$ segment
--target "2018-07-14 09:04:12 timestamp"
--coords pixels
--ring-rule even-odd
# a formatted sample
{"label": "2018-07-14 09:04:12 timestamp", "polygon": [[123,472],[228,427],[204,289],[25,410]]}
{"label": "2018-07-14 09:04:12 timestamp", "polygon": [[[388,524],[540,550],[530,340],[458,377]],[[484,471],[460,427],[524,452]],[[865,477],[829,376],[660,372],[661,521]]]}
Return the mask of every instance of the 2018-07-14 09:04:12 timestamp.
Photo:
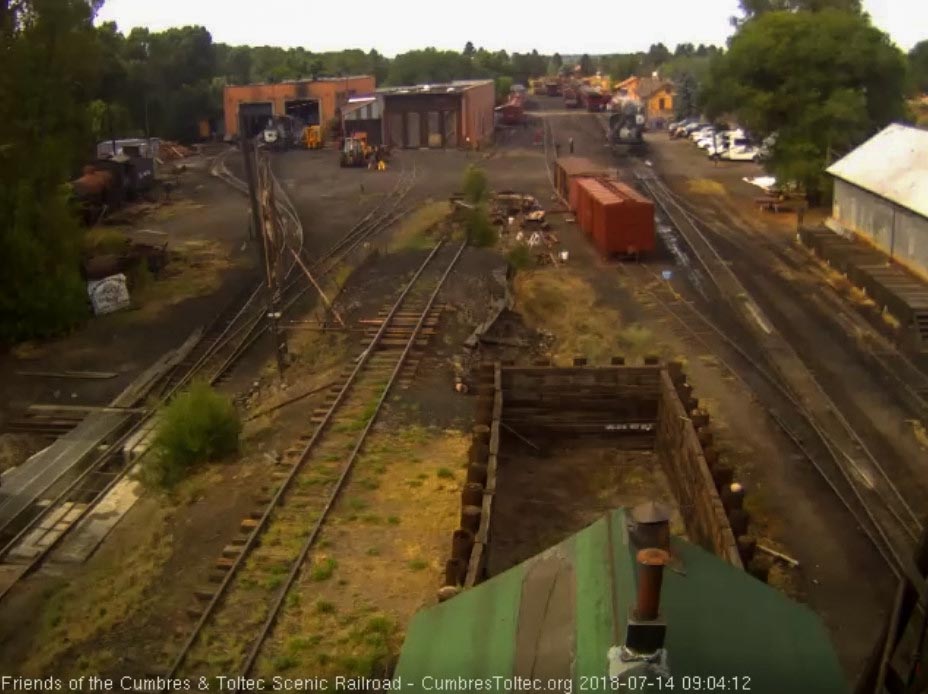
{"label": "2018-07-14 09:04:12 timestamp", "polygon": [[581,678],[579,689],[582,692],[638,691],[643,692],[688,692],[697,691],[720,692],[752,692],[751,676],[718,675],[649,676],[643,675],[619,679],[603,676]]}

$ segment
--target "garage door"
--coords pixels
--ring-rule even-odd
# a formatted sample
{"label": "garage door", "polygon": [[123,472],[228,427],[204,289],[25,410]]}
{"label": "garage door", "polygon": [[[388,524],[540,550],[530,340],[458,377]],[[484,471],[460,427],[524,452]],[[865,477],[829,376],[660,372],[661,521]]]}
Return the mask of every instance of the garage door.
{"label": "garage door", "polygon": [[422,146],[421,118],[419,112],[409,112],[406,114],[407,120],[407,140],[405,144],[406,147],[415,148]]}
{"label": "garage door", "polygon": [[395,147],[404,147],[404,142],[403,136],[404,128],[403,114],[399,113],[391,113],[387,115],[387,136],[388,144]]}
{"label": "garage door", "polygon": [[250,137],[255,135],[264,130],[268,120],[273,117],[273,108],[270,102],[254,102],[240,104],[239,117],[240,122],[239,127],[240,133]]}

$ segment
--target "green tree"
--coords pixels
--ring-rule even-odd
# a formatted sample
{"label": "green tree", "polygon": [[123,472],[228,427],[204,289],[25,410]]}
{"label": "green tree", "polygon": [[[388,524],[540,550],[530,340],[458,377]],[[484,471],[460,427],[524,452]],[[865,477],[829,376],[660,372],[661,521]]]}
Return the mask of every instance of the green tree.
{"label": "green tree", "polygon": [[887,123],[903,116],[906,67],[904,55],[864,16],[828,9],[818,12],[769,12],[745,23],[735,35],[727,52],[714,58],[703,98],[709,116],[733,112],[742,125],[760,137],[775,132],[779,133],[769,167],[780,179],[800,181],[814,197],[828,187],[823,171],[830,151],[847,151]]}
{"label": "green tree", "polygon": [[0,55],[4,56],[0,79],[0,341],[5,342],[50,335],[67,330],[87,313],[87,297],[79,272],[81,230],[69,206],[66,185],[92,147],[89,104],[98,88],[100,47],[92,22],[92,8],[82,0],[24,0],[0,5]]}
{"label": "green tree", "polygon": [[550,63],[550,72],[556,75],[563,65],[563,59],[559,53],[555,52],[552,56]]}
{"label": "green tree", "polygon": [[799,11],[818,12],[828,9],[833,9],[858,14],[862,12],[861,0],[739,0],[739,5],[743,16],[732,18],[732,24],[738,25],[752,18],[772,12],[795,12]]}
{"label": "green tree", "polygon": [[476,49],[471,41],[467,41],[464,48],[463,54],[467,57],[472,57],[476,53]]}
{"label": "green tree", "polygon": [[588,54],[583,54],[580,59],[579,63],[580,69],[581,74],[585,76],[593,75],[595,71],[592,60]]}
{"label": "green tree", "polygon": [[696,79],[690,72],[684,72],[676,78],[676,92],[674,100],[675,112],[675,116],[679,120],[693,116],[698,114],[698,84]]}
{"label": "green tree", "polygon": [[495,92],[497,101],[505,101],[509,95],[513,84],[513,78],[503,75],[495,78]]}
{"label": "green tree", "polygon": [[923,40],[914,46],[911,50],[908,55],[911,76],[915,87],[919,92],[924,93],[928,92],[928,40]]}
{"label": "green tree", "polygon": [[671,58],[671,54],[668,48],[663,43],[651,44],[646,57],[646,63],[649,69],[653,70],[658,68],[665,63]]}

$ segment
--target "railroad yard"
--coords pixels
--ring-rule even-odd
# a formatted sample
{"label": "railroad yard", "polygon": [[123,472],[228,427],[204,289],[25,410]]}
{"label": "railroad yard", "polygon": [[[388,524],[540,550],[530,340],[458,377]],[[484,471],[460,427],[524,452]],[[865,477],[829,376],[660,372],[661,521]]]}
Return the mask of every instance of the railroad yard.
{"label": "railroad yard", "polygon": [[[43,489],[28,509],[0,502],[0,673],[153,677],[390,675],[413,615],[562,541],[612,509],[654,501],[668,507],[670,528],[807,606],[823,620],[849,682],[858,676],[892,607],[897,578],[920,573],[912,558],[928,508],[927,359],[894,344],[892,327],[844,278],[799,241],[796,214],[759,210],[747,179],[763,173],[756,162],[712,161],[661,131],[648,132],[641,156],[617,156],[608,145],[606,115],[566,109],[558,97],[534,96],[527,127],[506,127],[486,149],[397,149],[385,172],[339,167],[334,149],[261,152],[259,164],[282,235],[300,239],[303,253],[285,258],[280,296],[269,309],[251,237],[245,168],[239,149],[217,145],[183,175],[169,219],[141,215],[135,227],[163,229],[189,243],[212,244],[211,283],[146,310],[110,316],[79,334],[3,357],[3,373],[53,369],[117,371],[117,378],[63,386],[22,375],[3,379],[4,401],[87,405],[87,470],[45,487],[42,479],[23,482]],[[232,397],[243,421],[240,456],[199,469],[169,492],[154,492],[136,483],[133,452],[153,429],[153,408],[197,379]],[[654,202],[658,229],[656,251],[633,261],[602,257],[553,188],[556,152],[565,153],[569,147]],[[547,240],[529,249],[529,261],[513,269],[516,232],[504,221],[494,247],[469,245],[459,195],[469,165],[483,169],[492,192],[532,196],[545,211]],[[276,309],[287,355],[281,357],[265,316]],[[186,343],[153,381],[139,386],[144,371]],[[696,483],[677,467],[685,455],[702,462]],[[47,435],[24,443],[30,454],[49,443]],[[689,428],[674,434],[677,411]]]}

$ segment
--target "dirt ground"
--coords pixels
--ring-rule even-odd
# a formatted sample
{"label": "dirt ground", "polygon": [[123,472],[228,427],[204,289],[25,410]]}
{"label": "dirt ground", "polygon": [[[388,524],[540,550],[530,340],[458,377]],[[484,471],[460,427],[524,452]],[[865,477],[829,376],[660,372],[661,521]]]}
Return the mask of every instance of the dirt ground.
{"label": "dirt ground", "polygon": [[[393,393],[351,480],[258,666],[262,671],[361,672],[387,663],[401,642],[406,621],[416,609],[433,602],[456,518],[473,399],[454,393],[453,375],[466,365],[501,353],[490,346],[472,354],[460,344],[503,292],[499,277],[504,261],[496,251],[468,249],[446,287],[443,320],[410,388]],[[525,360],[544,353],[560,362],[581,355],[601,360],[618,353],[635,360],[648,353],[682,358],[700,401],[713,415],[717,441],[747,487],[749,507],[761,540],[799,559],[799,569],[775,568],[773,582],[820,613],[830,630],[850,679],[856,676],[891,601],[891,584],[877,557],[829,491],[769,419],[761,405],[710,356],[695,348],[615,263],[601,259],[566,214],[548,215],[570,259],[565,266],[520,271],[514,283],[517,317],[506,316],[507,328],[531,342],[515,354]],[[207,468],[168,497],[150,495],[136,505],[85,566],[46,568],[18,587],[0,607],[0,671],[12,673],[140,673],[164,667],[193,622],[187,612],[215,559],[263,494],[278,455],[307,433],[307,417],[323,401],[321,393],[248,421],[243,456],[235,463]],[[791,332],[848,414],[881,452],[897,450],[898,419],[890,393],[861,368],[852,350],[803,297],[763,261],[768,241],[788,248],[792,234],[788,220],[778,220],[766,231],[749,204],[750,191],[722,194],[754,170],[750,165],[715,166],[694,158],[687,145],[653,135],[648,158],[681,193],[721,220],[734,219],[726,252],[740,249],[738,272],[757,275],[751,290],[767,289],[765,308],[780,306],[780,320],[798,320]],[[309,253],[320,253],[393,189],[402,171],[416,168],[417,184],[409,199],[432,206],[457,190],[467,163],[484,165],[493,188],[531,192],[546,206],[554,203],[542,148],[533,144],[534,126],[509,132],[500,147],[484,152],[401,151],[386,174],[338,168],[334,151],[275,154],[274,168],[302,216]],[[506,504],[524,553],[532,550],[522,512],[526,506],[563,506],[565,493],[587,497],[590,485],[570,475],[571,466],[594,460],[616,463],[588,508],[573,507],[564,523],[579,526],[609,507],[663,490],[635,483],[651,456],[564,445],[549,460],[512,456],[513,504]],[[238,365],[226,388],[249,391],[248,411],[255,413],[330,381],[360,350],[360,333],[293,330],[288,333],[294,361],[283,384],[276,380],[267,350],[257,349]],[[80,333],[51,345],[45,364],[68,354],[67,368],[119,368],[124,378],[175,343],[220,304],[225,286],[211,296],[177,303],[167,314],[178,323],[163,332],[96,320]],[[405,229],[373,242],[338,294],[349,327],[383,307],[422,259],[428,233]],[[205,177],[194,186],[196,207],[161,222],[181,238],[202,234],[247,259],[244,199]],[[575,112],[548,116],[557,140],[575,139],[575,152],[627,172],[625,162],[613,160],[593,115]],[[46,403],[58,386],[19,379],[10,388],[15,397]],[[647,268],[674,270],[679,291],[695,296],[687,271],[665,250]],[[550,485],[526,475],[529,464],[551,466]],[[96,384],[76,396],[97,402],[113,384]],[[293,318],[312,317],[316,299],[310,294]],[[567,533],[555,516],[537,535]],[[16,371],[17,358],[8,354],[0,364],[3,374]],[[911,470],[913,496],[924,479]],[[538,99],[552,113],[558,100]],[[118,355],[95,353],[101,343]],[[819,338],[839,355],[819,350]],[[758,261],[744,257],[757,246]]]}
{"label": "dirt ground", "polygon": [[[710,355],[683,337],[677,324],[613,263],[599,259],[573,224],[561,229],[561,240],[571,252],[572,264],[597,291],[598,305],[616,311],[623,321],[645,327],[654,351],[681,359],[698,398],[712,413],[717,442],[748,490],[747,502],[757,534],[765,542],[800,560],[797,570],[776,564],[770,581],[815,610],[829,628],[850,681],[855,678],[876,637],[875,627],[884,621],[892,599],[893,581],[878,556],[825,484],[768,417],[759,402]],[[842,386],[829,392],[879,456],[887,450],[880,443],[899,443],[910,457],[896,453],[896,460],[913,462],[924,456],[903,424],[906,417],[888,405],[893,395],[871,375],[861,370],[852,339],[837,339],[831,316],[810,313],[810,303],[774,270],[766,248],[775,242],[789,249],[795,234],[795,217],[762,215],[753,209],[754,188],[740,179],[760,174],[760,167],[749,163],[713,163],[684,142],[669,141],[665,133],[650,133],[645,158],[677,192],[701,210],[714,209],[742,250],[735,268],[753,293],[761,281],[769,284],[756,295],[765,311],[772,302],[791,302],[788,321],[804,314],[804,321],[785,327],[826,387]],[[616,160],[604,146],[601,128],[589,114],[552,115],[551,126],[561,144],[573,136],[576,154],[590,157],[631,180],[632,161]],[[644,264],[654,274],[668,269],[674,273],[673,286],[691,301],[699,298],[684,245],[664,228],[661,253]],[[809,274],[793,265],[790,282]],[[924,484],[923,474],[911,492],[915,502],[919,497],[918,486]],[[706,199],[725,201],[713,208]],[[883,429],[882,436],[871,436],[873,429]],[[669,246],[676,246],[679,256],[671,252]]]}
{"label": "dirt ground", "polygon": [[[236,463],[209,467],[168,496],[150,492],[117,526],[103,546],[83,567],[50,565],[16,588],[2,607],[0,670],[7,672],[139,673],[166,668],[193,623],[194,591],[206,585],[214,561],[238,531],[239,522],[267,495],[278,456],[310,431],[309,414],[322,403],[322,392],[266,414],[260,412],[331,381],[362,349],[359,319],[372,317],[398,294],[435,240],[436,205],[456,190],[466,162],[481,155],[423,152],[408,156],[423,176],[412,197],[423,204],[423,211],[373,244],[339,292],[337,305],[351,331],[291,331],[292,362],[282,383],[260,348],[239,364],[225,389],[248,391],[243,456]],[[454,375],[469,356],[461,343],[504,289],[491,273],[504,274],[505,262],[491,250],[467,249],[439,298],[445,307],[438,334],[419,363],[418,375],[411,387],[394,391],[309,563],[332,567],[324,581],[312,567],[288,604],[260,667],[283,670],[299,666],[301,672],[348,671],[366,674],[396,654],[406,622],[418,608],[433,601],[441,581],[448,540],[455,526],[473,402],[454,391]],[[333,168],[345,177],[344,187],[327,189],[291,184],[313,248],[324,249],[375,204],[372,191],[389,191],[395,182],[390,176],[340,170],[334,162],[298,152],[279,158],[283,175],[305,175],[308,181],[329,179]],[[294,319],[312,318],[315,301],[311,296]],[[368,206],[359,208],[354,186],[364,183]],[[316,218],[319,208],[330,205],[344,214]],[[131,564],[133,571],[120,575],[120,562]],[[304,622],[322,628],[309,632]]]}
{"label": "dirt ground", "polygon": [[487,572],[492,576],[500,573],[560,542],[591,524],[605,513],[620,506],[630,508],[647,501],[660,501],[673,509],[672,532],[681,536],[682,524],[669,484],[653,451],[617,449],[614,441],[593,439],[573,440],[565,439],[545,447],[543,457],[508,436],[500,453],[497,488],[493,519],[493,533]]}

